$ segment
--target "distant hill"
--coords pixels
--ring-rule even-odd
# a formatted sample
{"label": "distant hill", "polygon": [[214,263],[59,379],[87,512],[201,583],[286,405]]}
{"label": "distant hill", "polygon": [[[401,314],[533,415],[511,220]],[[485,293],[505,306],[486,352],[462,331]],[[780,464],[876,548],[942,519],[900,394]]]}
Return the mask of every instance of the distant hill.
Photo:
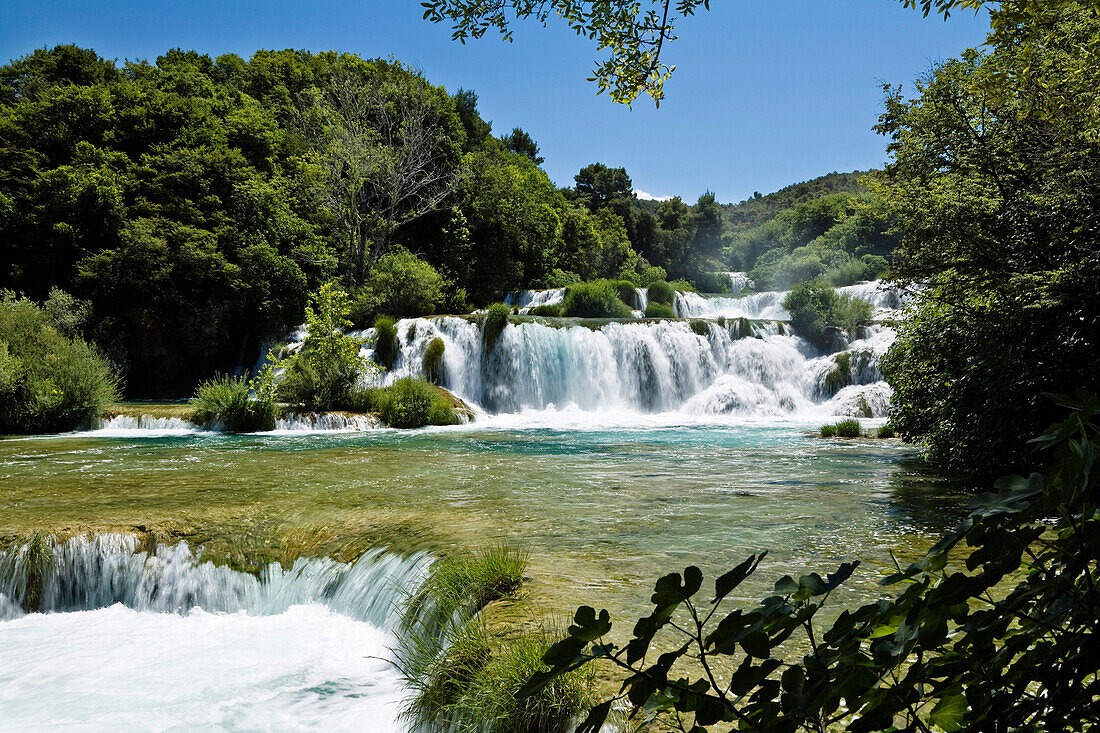
{"label": "distant hill", "polygon": [[870,171],[855,171],[844,173],[833,172],[811,180],[790,185],[776,192],[764,195],[758,195],[736,204],[724,204],[722,208],[729,228],[735,231],[754,227],[772,218],[781,211],[826,195],[840,193],[862,194],[867,190],[859,184],[858,180]]}

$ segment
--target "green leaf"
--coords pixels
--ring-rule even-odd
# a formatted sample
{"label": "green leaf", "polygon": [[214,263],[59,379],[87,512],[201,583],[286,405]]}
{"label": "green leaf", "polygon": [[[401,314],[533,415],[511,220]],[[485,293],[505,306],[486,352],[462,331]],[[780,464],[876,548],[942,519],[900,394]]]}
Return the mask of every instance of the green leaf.
{"label": "green leaf", "polygon": [[968,709],[965,697],[961,694],[954,694],[940,699],[933,708],[929,717],[930,722],[948,733],[953,733],[961,728],[961,722]]}

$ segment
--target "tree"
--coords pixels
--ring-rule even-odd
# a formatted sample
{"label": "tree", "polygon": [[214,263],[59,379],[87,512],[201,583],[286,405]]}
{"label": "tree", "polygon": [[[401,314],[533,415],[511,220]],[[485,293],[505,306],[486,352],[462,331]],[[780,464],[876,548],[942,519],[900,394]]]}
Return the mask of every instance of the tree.
{"label": "tree", "polygon": [[611,168],[599,162],[583,167],[575,177],[575,192],[578,200],[584,204],[593,212],[619,198],[633,198],[632,182],[624,168]]}
{"label": "tree", "polygon": [[385,252],[396,229],[442,208],[456,186],[464,131],[452,98],[442,88],[432,86],[418,74],[397,63],[364,61],[346,54],[336,60],[325,84],[312,92],[306,103],[304,126],[315,160],[324,170],[324,184],[316,189],[321,204],[337,218],[346,238],[350,281],[362,285],[369,263]]}
{"label": "tree", "polygon": [[1024,436],[1050,421],[1050,408],[1040,393],[1100,388],[1100,305],[1093,295],[1100,287],[1100,188],[1081,182],[1100,180],[1100,116],[1091,100],[1100,81],[1100,66],[1080,67],[1080,51],[1100,39],[1100,9],[1093,3],[1052,3],[1040,31],[1027,23],[1009,28],[1007,18],[1027,18],[1028,2],[1006,2],[993,11],[996,45],[988,54],[971,51],[939,65],[917,85],[918,96],[910,100],[891,89],[879,130],[890,137],[891,163],[871,182],[883,209],[903,233],[893,270],[901,284],[915,284],[916,314],[901,324],[898,340],[882,362],[883,372],[896,390],[890,414],[900,435],[927,443],[933,458],[956,470],[986,474],[1025,462]]}
{"label": "tree", "polygon": [[503,136],[501,140],[507,150],[516,153],[524,155],[532,160],[536,165],[540,165],[544,162],[544,158],[539,155],[539,148],[529,134],[520,128],[515,127],[509,135]]}
{"label": "tree", "polygon": [[453,97],[457,113],[462,123],[466,133],[464,149],[466,152],[480,148],[491,138],[491,124],[482,119],[477,109],[478,96],[475,91],[459,88]]}

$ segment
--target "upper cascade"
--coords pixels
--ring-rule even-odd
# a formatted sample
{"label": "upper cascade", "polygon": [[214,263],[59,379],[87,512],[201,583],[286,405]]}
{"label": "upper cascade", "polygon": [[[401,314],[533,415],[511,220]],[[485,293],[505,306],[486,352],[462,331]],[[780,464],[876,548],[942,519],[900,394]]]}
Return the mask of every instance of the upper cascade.
{"label": "upper cascade", "polygon": [[[433,338],[442,338],[445,348],[439,374],[440,384],[478,409],[492,414],[566,408],[622,414],[624,420],[639,413],[682,413],[689,416],[780,417],[848,415],[883,417],[890,392],[876,366],[893,339],[893,331],[881,325],[863,329],[848,346],[849,359],[838,361],[835,354],[823,354],[780,322],[737,320],[714,322],[674,320],[554,325],[534,321],[508,325],[491,346],[486,345],[478,323],[459,317],[405,319],[396,326],[400,347],[392,368],[381,377],[386,384],[404,376],[422,376],[424,352]],[[363,355],[374,356],[368,345]],[[370,329],[361,335],[372,338]]]}

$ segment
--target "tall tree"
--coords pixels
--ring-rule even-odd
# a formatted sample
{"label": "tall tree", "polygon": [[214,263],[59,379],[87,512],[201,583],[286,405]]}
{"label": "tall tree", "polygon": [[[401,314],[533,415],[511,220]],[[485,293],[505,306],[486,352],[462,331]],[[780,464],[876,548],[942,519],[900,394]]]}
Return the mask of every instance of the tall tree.
{"label": "tall tree", "polygon": [[539,150],[538,146],[528,133],[520,128],[515,127],[511,133],[501,138],[501,141],[509,151],[524,155],[532,160],[536,165],[540,165],[544,162],[544,158],[539,155]]}
{"label": "tall tree", "polygon": [[575,177],[575,190],[578,201],[584,204],[593,212],[608,205],[613,201],[620,198],[633,198],[632,182],[624,168],[611,168],[599,162],[583,167]]}
{"label": "tall tree", "polygon": [[324,171],[324,183],[316,191],[321,202],[339,221],[347,243],[348,277],[355,286],[363,282],[369,262],[384,253],[396,229],[442,208],[457,184],[464,131],[452,98],[441,88],[430,85],[421,75],[399,64],[381,61],[368,62],[346,54],[336,60],[326,82],[311,92],[304,114],[306,132],[315,160]]}

